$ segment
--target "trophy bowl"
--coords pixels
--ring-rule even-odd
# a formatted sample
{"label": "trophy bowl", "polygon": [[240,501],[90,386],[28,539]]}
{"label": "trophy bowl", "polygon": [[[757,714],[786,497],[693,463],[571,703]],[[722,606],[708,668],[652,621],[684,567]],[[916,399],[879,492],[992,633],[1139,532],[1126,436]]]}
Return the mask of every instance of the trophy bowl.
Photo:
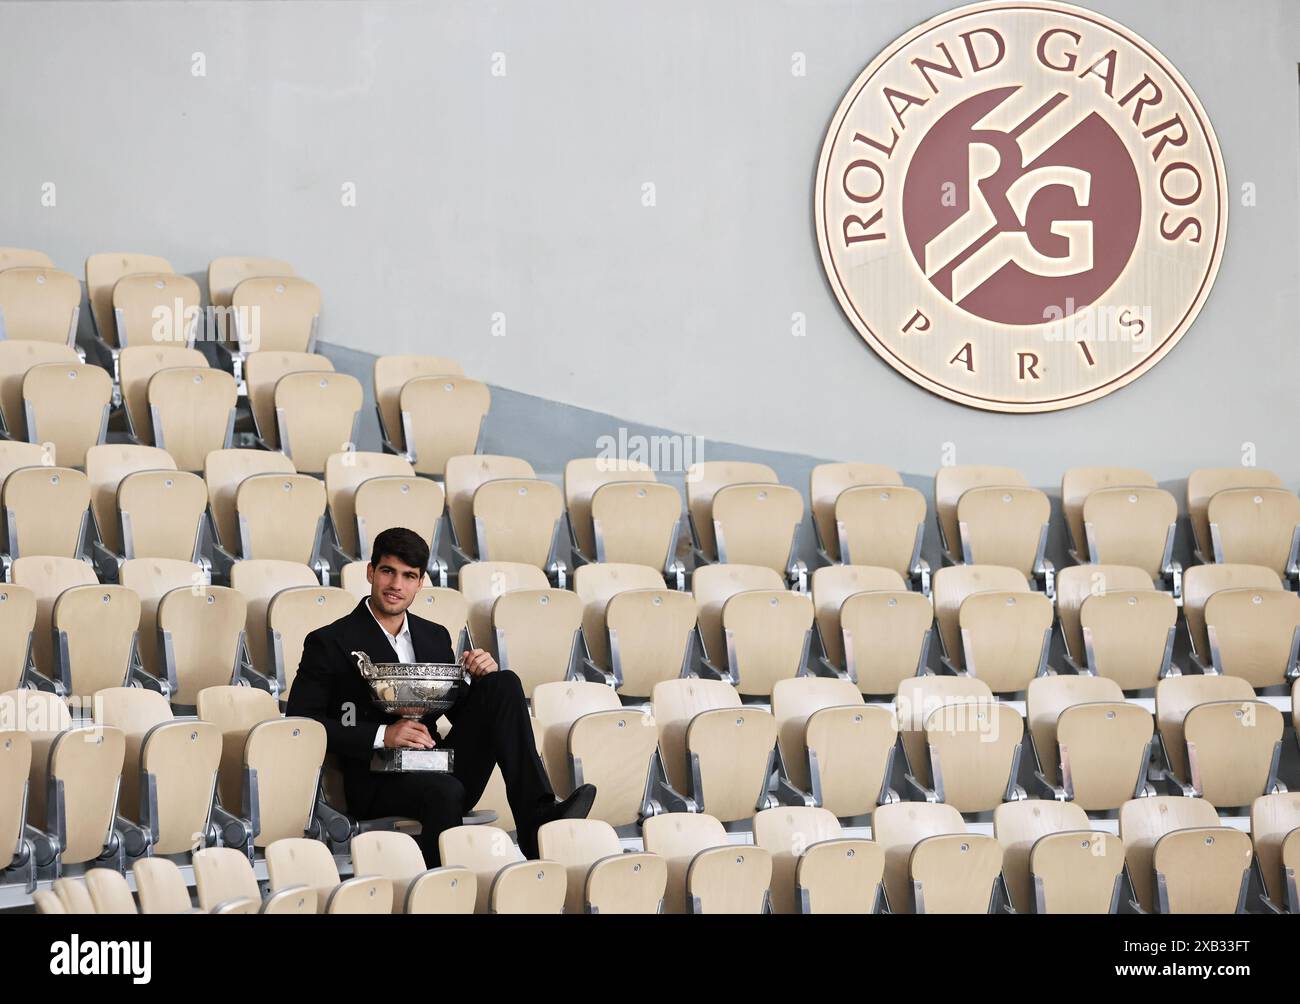
{"label": "trophy bowl", "polygon": [[[451,709],[462,694],[465,685],[464,669],[458,664],[416,663],[374,663],[365,652],[357,651],[352,653],[362,677],[369,686],[374,705],[386,713],[417,721],[431,713],[440,715]],[[447,749],[400,749],[380,748],[375,753],[371,769],[378,771],[451,770],[453,750]]]}

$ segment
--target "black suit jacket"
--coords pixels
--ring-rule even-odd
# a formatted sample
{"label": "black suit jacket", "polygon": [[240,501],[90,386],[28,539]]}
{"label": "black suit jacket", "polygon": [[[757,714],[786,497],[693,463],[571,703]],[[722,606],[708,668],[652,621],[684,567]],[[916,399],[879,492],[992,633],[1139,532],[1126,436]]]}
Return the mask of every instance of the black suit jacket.
{"label": "black suit jacket", "polygon": [[[400,717],[382,712],[372,701],[370,689],[361,676],[351,652],[364,650],[374,663],[398,661],[396,653],[363,599],[350,614],[305,636],[301,661],[287,701],[287,715],[314,718],[326,728],[328,752],[336,756],[341,766],[350,812],[364,811],[377,780],[369,770],[377,727],[398,721]],[[407,617],[417,662],[451,663],[455,661],[451,638],[445,627],[407,612]],[[436,716],[429,714],[422,721],[436,738]]]}

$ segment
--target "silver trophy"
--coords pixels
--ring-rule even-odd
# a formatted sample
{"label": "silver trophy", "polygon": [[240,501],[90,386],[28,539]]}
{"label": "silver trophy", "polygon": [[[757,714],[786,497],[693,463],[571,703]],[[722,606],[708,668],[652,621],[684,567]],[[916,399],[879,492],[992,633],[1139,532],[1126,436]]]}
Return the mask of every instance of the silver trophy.
{"label": "silver trophy", "polygon": [[[431,712],[441,715],[454,706],[465,688],[465,673],[460,664],[415,663],[373,663],[365,652],[353,651],[359,671],[371,690],[372,700],[381,711],[417,721]],[[450,772],[453,768],[453,749],[421,749],[381,747],[375,751],[371,765],[371,771],[425,771]]]}

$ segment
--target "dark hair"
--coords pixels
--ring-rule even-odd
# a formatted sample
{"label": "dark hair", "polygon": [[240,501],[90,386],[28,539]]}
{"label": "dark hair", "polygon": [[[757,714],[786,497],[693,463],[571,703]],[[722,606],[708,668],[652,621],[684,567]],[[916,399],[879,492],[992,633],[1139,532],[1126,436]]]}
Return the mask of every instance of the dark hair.
{"label": "dark hair", "polygon": [[423,539],[413,531],[404,527],[393,527],[380,533],[375,539],[370,560],[371,566],[378,567],[384,556],[393,557],[408,565],[423,571],[427,566],[429,557],[429,547]]}

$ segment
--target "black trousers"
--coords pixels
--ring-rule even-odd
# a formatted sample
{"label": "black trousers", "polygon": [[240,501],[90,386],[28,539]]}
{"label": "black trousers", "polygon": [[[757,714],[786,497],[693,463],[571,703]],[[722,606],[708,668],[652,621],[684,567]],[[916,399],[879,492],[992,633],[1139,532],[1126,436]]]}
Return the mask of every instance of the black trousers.
{"label": "black trousers", "polygon": [[474,679],[466,693],[448,715],[453,727],[445,739],[437,741],[438,747],[454,749],[452,774],[426,772],[374,774],[373,794],[363,811],[365,817],[402,816],[419,820],[423,831],[417,839],[428,868],[441,865],[437,839],[444,830],[461,824],[463,815],[478,803],[496,765],[501,768],[521,850],[527,858],[536,858],[537,811],[554,803],[554,793],[536,748],[522,684],[512,671],[500,670]]}

